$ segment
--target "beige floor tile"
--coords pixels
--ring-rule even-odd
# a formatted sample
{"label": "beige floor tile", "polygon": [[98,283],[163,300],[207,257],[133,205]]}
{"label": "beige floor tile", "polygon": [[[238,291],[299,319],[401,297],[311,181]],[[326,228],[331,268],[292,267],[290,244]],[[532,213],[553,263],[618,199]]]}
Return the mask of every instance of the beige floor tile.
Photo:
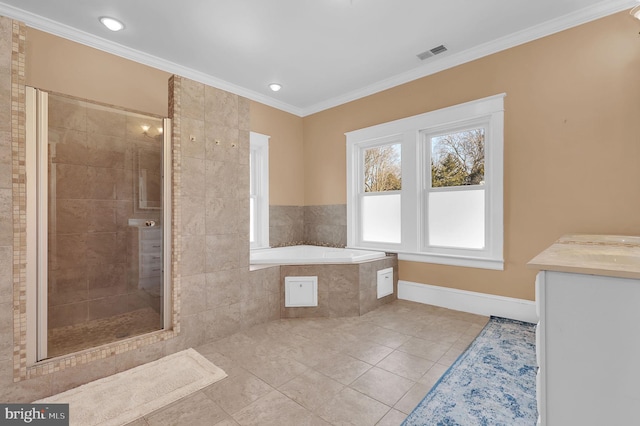
{"label": "beige floor tile", "polygon": [[329,330],[321,337],[317,340],[315,342],[320,345],[327,348],[337,351],[342,351],[345,347],[349,347],[352,345],[358,344],[361,340],[351,334],[347,332],[335,330]]}
{"label": "beige floor tile", "polygon": [[292,359],[309,367],[314,367],[321,363],[329,361],[339,354],[339,352],[306,339],[309,341],[304,344],[299,344],[287,346],[281,353],[281,356]]}
{"label": "beige floor tile", "polygon": [[374,426],[390,409],[390,407],[354,390],[349,388],[345,388],[337,395],[316,411],[316,413],[333,425],[343,425]]}
{"label": "beige floor tile", "polygon": [[474,328],[467,331],[462,335],[458,339],[453,345],[454,347],[465,350],[475,339],[478,335],[481,330],[477,330],[477,332]]}
{"label": "beige floor tile", "polygon": [[188,397],[182,399],[152,414],[144,417],[150,426],[174,426],[208,424],[214,425],[224,420],[229,417],[225,412],[202,392],[198,392]]}
{"label": "beige floor tile", "polygon": [[448,366],[451,366],[464,351],[464,349],[458,349],[460,348],[451,347],[437,362],[440,364]]}
{"label": "beige floor tile", "polygon": [[418,380],[433,366],[434,362],[399,351],[395,351],[376,365],[376,366],[385,370],[414,381]]}
{"label": "beige floor tile", "polygon": [[392,408],[375,426],[397,426],[401,424],[405,419],[407,415],[399,411]]}
{"label": "beige floor tile", "polygon": [[313,410],[322,405],[339,393],[345,387],[342,384],[314,370],[309,369],[290,381],[279,387],[279,391],[306,408]]}
{"label": "beige floor tile", "polygon": [[408,390],[412,388],[415,382],[382,369],[375,367],[365,373],[349,386],[350,387],[387,405],[392,406],[400,400]]}
{"label": "beige floor tile", "polygon": [[279,320],[285,322],[287,327],[289,327],[290,332],[306,337],[313,340],[326,335],[326,332],[333,330],[341,324],[340,319],[330,318],[300,318],[296,319]]}
{"label": "beige floor tile", "polygon": [[[227,357],[237,362],[239,358],[242,358],[245,354],[250,353],[255,354],[254,348],[256,344],[254,340],[242,333],[236,333],[228,337],[221,339],[209,344],[205,345],[204,346],[222,354]],[[261,353],[257,355],[266,355]]]}
{"label": "beige floor tile", "polygon": [[432,324],[423,327],[415,336],[425,340],[430,341],[448,346],[452,345],[462,336],[463,332],[457,332],[445,329],[439,324],[430,323]]}
{"label": "beige floor tile", "polygon": [[250,373],[244,372],[233,377],[229,377],[206,388],[204,392],[207,396],[228,413],[232,414],[240,410],[259,398],[274,389],[266,383]]}
{"label": "beige floor tile", "polygon": [[305,371],[308,367],[292,359],[278,356],[279,357],[256,357],[242,366],[268,384],[276,388],[292,379]]}
{"label": "beige floor tile", "polygon": [[364,320],[360,317],[353,321],[346,322],[337,327],[338,329],[349,333],[360,339],[364,339],[378,327],[377,325],[371,322]]}
{"label": "beige floor tile", "polygon": [[448,369],[448,366],[436,363],[428,370],[418,382],[430,386],[428,387],[433,387],[442,376]]}
{"label": "beige floor tile", "polygon": [[375,365],[391,353],[394,349],[376,343],[371,341],[362,341],[348,346],[344,352],[347,354],[370,364]]}
{"label": "beige floor tile", "polygon": [[414,335],[420,331],[424,326],[424,322],[417,321],[410,315],[405,315],[393,313],[389,313],[386,319],[379,321],[375,321],[375,323],[384,328],[392,330],[405,335]]}
{"label": "beige floor tile", "polygon": [[408,415],[420,402],[424,398],[431,388],[431,386],[426,385],[422,383],[416,383],[394,406],[395,409],[400,411]]}
{"label": "beige floor tile", "polygon": [[397,349],[403,352],[429,360],[435,362],[439,360],[450,348],[450,346],[445,345],[414,337],[413,337]]}
{"label": "beige floor tile", "polygon": [[292,425],[328,426],[329,424],[308,410],[299,405],[279,392],[274,390],[233,415],[233,417],[241,426],[277,426]]}
{"label": "beige floor tile", "polygon": [[143,417],[132,422],[126,424],[125,426],[149,426],[149,424]]}
{"label": "beige floor tile", "polygon": [[[212,426],[239,426],[239,425],[235,420],[231,418],[227,418],[218,423],[211,425]],[[197,426],[195,425],[190,425],[193,426]]]}
{"label": "beige floor tile", "polygon": [[446,310],[443,314],[449,318],[453,318],[475,324],[480,326],[480,329],[478,329],[478,332],[485,326],[489,319],[489,317],[483,315],[479,315],[466,312],[450,310]]}
{"label": "beige floor tile", "polygon": [[370,340],[382,345],[395,349],[402,345],[411,338],[411,336],[381,327],[378,327],[369,334],[367,338]]}
{"label": "beige floor tile", "polygon": [[316,370],[345,385],[349,385],[373,366],[350,356],[342,354],[338,354],[337,356],[329,360],[319,364],[315,368]]}

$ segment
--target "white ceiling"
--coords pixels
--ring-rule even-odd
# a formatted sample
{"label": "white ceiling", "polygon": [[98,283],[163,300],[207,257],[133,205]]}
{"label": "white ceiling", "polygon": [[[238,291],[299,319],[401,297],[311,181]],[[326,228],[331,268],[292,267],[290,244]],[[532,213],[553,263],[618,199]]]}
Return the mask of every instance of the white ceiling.
{"label": "white ceiling", "polygon": [[[558,31],[632,7],[637,3],[631,0],[306,0],[0,0],[0,14],[23,21],[29,26],[61,36],[233,92],[301,116],[311,114]],[[99,16],[111,16],[125,22],[125,30],[113,34],[98,23]],[[421,62],[415,55],[442,44],[448,48],[447,52]],[[276,93],[269,91],[268,83],[282,83],[282,90]]]}

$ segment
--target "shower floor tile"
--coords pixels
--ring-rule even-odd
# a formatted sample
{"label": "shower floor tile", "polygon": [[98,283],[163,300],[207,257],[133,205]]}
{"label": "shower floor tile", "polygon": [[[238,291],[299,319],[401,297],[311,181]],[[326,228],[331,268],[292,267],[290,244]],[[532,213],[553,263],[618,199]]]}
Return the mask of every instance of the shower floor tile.
{"label": "shower floor tile", "polygon": [[48,357],[54,357],[71,353],[134,336],[151,332],[161,328],[161,319],[160,314],[151,308],[145,308],[114,316],[88,321],[80,324],[55,328],[48,330]]}

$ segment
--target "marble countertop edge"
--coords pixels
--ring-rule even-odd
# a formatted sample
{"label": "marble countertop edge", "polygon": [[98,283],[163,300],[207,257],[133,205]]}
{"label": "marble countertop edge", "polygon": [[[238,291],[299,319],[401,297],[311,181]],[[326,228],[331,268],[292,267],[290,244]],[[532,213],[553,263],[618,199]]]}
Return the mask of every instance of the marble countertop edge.
{"label": "marble countertop edge", "polygon": [[625,278],[640,279],[640,237],[636,236],[602,235],[570,234],[562,237],[530,261],[527,266],[534,269],[607,276]]}

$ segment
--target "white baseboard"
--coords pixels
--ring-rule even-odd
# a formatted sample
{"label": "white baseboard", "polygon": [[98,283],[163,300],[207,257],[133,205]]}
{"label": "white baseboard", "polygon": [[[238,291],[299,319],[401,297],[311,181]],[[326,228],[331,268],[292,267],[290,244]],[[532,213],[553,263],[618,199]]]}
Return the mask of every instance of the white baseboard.
{"label": "white baseboard", "polygon": [[412,301],[476,314],[489,316],[493,315],[533,323],[538,323],[535,306],[535,302],[527,300],[506,297],[424,284],[399,280],[398,285],[398,299]]}

